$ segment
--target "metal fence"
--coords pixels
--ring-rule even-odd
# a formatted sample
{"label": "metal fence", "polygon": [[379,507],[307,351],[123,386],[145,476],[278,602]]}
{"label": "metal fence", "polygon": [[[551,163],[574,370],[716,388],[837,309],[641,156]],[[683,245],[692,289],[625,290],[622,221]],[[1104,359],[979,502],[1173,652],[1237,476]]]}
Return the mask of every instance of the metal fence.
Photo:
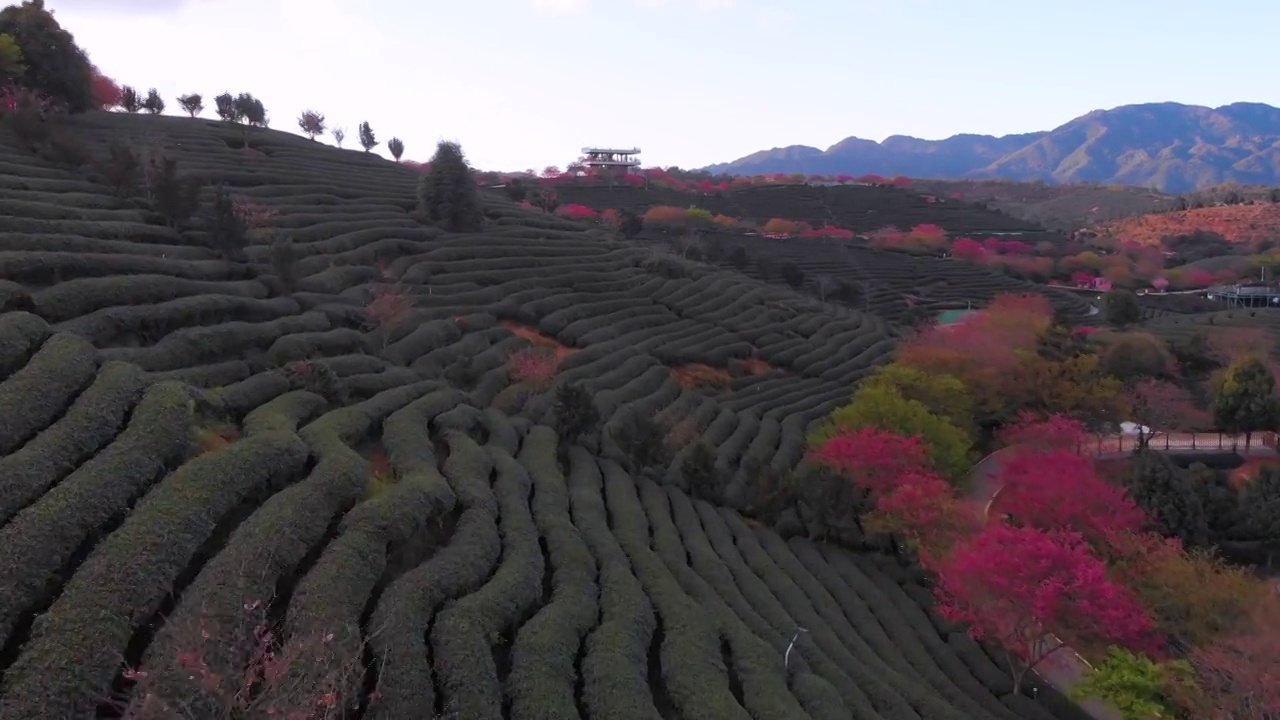
{"label": "metal fence", "polygon": [[[1278,447],[1277,433],[1269,431],[1251,433],[1253,435],[1222,433],[1157,433],[1146,440],[1146,449],[1160,452],[1189,453],[1238,452],[1265,454],[1275,453]],[[1137,435],[1099,436],[1081,443],[1078,449],[1080,453],[1098,456],[1129,453],[1139,450],[1142,443]]]}

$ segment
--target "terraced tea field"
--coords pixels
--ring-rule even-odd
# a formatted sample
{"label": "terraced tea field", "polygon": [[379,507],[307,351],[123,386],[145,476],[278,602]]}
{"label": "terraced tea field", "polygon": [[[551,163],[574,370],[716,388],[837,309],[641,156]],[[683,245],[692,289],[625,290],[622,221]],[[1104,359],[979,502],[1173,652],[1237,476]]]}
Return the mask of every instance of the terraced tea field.
{"label": "terraced tea field", "polygon": [[[747,265],[741,270],[750,277],[782,284],[781,268],[788,263],[794,264],[803,274],[803,281],[797,289],[811,296],[863,310],[896,324],[909,323],[913,317],[953,308],[980,307],[999,294],[1039,292],[1048,296],[1054,307],[1068,317],[1083,320],[1092,312],[1090,304],[1077,293],[1033,284],[970,262],[947,258],[921,257],[831,239],[797,238],[780,241],[763,237],[723,234],[708,238],[726,250],[719,260],[721,266],[731,268],[733,248],[741,247],[746,254]],[[852,286],[858,297],[852,300],[838,296],[838,287],[842,282]],[[667,240],[655,239],[657,244],[665,244]]]}
{"label": "terraced tea field", "polygon": [[[183,697],[193,684],[170,660],[192,652],[190,627],[206,640],[200,662],[222,679],[244,675],[245,612],[265,602],[274,651],[282,655],[318,636],[337,649],[366,646],[367,671],[338,682],[290,667],[292,688],[337,691],[354,702],[297,717],[434,718],[835,718],[934,719],[1074,717],[1070,706],[1011,696],[1009,677],[966,635],[928,615],[928,591],[891,559],[776,533],[731,509],[692,499],[682,491],[679,452],[663,467],[633,472],[617,432],[635,415],[654,415],[665,427],[683,424],[712,446],[738,506],[754,492],[753,461],[788,469],[802,459],[805,428],[849,395],[850,387],[894,347],[893,293],[940,274],[906,257],[847,254],[884,284],[866,312],[838,306],[722,268],[687,263],[491,197],[483,233],[449,236],[412,219],[417,173],[384,160],[274,132],[253,132],[246,151],[239,131],[208,121],[99,114],[74,120],[82,137],[101,146],[112,134],[171,147],[183,167],[276,211],[275,229],[292,235],[299,257],[294,290],[273,273],[265,242],[238,263],[161,224],[147,206],[0,142],[0,497],[0,719],[120,717],[103,699],[145,687]],[[552,386],[513,377],[511,355],[539,346],[557,360],[556,382],[580,383],[594,398],[604,430],[559,448]],[[384,284],[413,299],[407,318],[389,333],[367,327],[366,304]],[[940,299],[983,301],[1002,286],[988,274],[929,286]],[[187,717],[224,717],[206,693],[190,700]],[[719,373],[716,385],[680,382],[691,366]]]}

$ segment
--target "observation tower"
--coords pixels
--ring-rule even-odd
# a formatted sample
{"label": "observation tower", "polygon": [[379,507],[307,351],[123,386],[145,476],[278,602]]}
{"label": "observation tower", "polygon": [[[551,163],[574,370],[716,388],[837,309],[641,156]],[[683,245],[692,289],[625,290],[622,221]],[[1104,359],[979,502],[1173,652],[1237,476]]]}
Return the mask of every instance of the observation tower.
{"label": "observation tower", "polygon": [[585,147],[581,149],[583,155],[580,162],[590,173],[615,177],[625,176],[641,165],[638,155],[642,152],[639,148],[621,149],[613,148]]}

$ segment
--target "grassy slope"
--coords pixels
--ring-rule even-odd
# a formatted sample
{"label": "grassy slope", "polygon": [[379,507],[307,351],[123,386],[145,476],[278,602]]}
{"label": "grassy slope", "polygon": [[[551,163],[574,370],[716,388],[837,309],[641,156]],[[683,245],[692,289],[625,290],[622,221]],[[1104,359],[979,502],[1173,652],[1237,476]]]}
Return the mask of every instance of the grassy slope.
{"label": "grassy slope", "polygon": [[[982,302],[1010,281],[973,268],[877,253],[800,257],[810,271],[874,276],[876,293],[862,309],[837,306],[715,266],[692,264],[488,197],[491,224],[479,235],[443,235],[412,220],[416,174],[386,161],[271,131],[253,132],[246,151],[236,129],[200,120],[104,115],[76,120],[79,135],[99,150],[110,137],[166,146],[185,169],[278,211],[277,229],[291,234],[301,255],[297,291],[285,293],[261,243],[249,248],[250,263],[225,263],[199,239],[164,228],[139,202],[117,199],[82,174],[56,169],[4,141],[0,148],[0,372],[0,406],[19,422],[4,430],[0,474],[8,482],[0,525],[0,718],[85,716],[117,677],[119,656],[152,665],[186,648],[182,627],[198,617],[239,618],[243,601],[282,593],[272,608],[293,644],[318,632],[371,631],[383,671],[370,717],[424,717],[440,709],[480,718],[515,717],[637,717],[844,717],[1017,718],[1048,718],[1049,705],[1004,697],[1009,681],[977,646],[929,621],[917,603],[928,593],[886,559],[774,534],[728,509],[691,501],[679,490],[679,454],[650,480],[622,471],[620,450],[608,433],[570,451],[566,469],[556,464],[549,392],[509,378],[504,361],[533,342],[561,347],[561,377],[586,384],[610,430],[634,411],[689,424],[714,448],[738,504],[755,489],[746,458],[786,469],[801,459],[805,427],[847,397],[849,387],[892,349],[896,292],[930,293],[949,303]],[[389,338],[365,328],[363,308],[378,277],[383,265],[418,306]],[[245,437],[196,460],[180,455],[193,395]],[[320,364],[341,381],[341,399],[293,391],[280,366],[301,359]],[[671,369],[698,362],[728,371],[727,385],[691,391],[676,383]],[[810,629],[787,673],[780,660],[796,624]],[[367,479],[380,466],[396,477],[376,498],[365,496]]]}

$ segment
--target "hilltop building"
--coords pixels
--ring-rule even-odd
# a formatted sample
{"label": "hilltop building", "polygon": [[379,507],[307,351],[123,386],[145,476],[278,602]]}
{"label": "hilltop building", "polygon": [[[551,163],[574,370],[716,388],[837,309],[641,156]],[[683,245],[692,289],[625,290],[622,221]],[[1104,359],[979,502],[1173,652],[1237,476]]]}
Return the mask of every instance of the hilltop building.
{"label": "hilltop building", "polygon": [[583,155],[579,162],[590,174],[617,177],[625,176],[641,165],[638,155],[642,152],[639,148],[621,149],[614,148],[585,147],[581,150]]}

